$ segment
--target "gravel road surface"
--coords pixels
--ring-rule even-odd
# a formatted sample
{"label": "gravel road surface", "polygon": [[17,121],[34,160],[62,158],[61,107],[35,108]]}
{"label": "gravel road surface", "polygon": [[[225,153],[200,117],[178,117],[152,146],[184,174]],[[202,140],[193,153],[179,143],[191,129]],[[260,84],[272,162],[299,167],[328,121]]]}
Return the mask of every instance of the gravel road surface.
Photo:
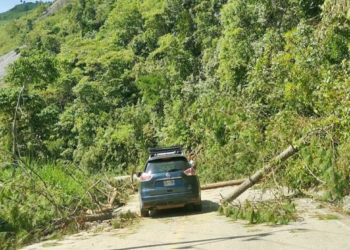
{"label": "gravel road surface", "polygon": [[[110,225],[101,229],[91,230],[66,237],[60,240],[52,240],[25,247],[23,250],[65,250],[69,249],[76,250],[100,250],[163,249],[220,249],[269,250],[273,249],[290,250],[302,249],[309,250],[350,250],[350,217],[338,213],[327,207],[320,208],[319,203],[307,198],[298,199],[297,201],[300,219],[287,225],[278,226],[262,225],[250,225],[243,221],[233,221],[216,213],[221,196],[225,196],[232,191],[233,187],[227,187],[202,191],[203,211],[199,213],[195,212],[189,212],[184,209],[165,210],[156,212],[152,218],[142,218],[126,229],[113,229]],[[124,210],[138,211],[138,204],[137,195],[134,195]],[[238,198],[242,201],[247,198],[260,197],[259,191],[251,190],[246,192]],[[332,220],[319,220],[326,215],[336,215],[340,219]]]}

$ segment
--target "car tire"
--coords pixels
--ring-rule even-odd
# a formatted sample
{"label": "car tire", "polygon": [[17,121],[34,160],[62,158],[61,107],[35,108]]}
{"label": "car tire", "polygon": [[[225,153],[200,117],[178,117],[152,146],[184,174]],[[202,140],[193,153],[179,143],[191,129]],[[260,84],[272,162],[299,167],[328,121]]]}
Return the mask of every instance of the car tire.
{"label": "car tire", "polygon": [[202,202],[198,203],[200,204],[194,204],[194,205],[193,208],[194,206],[194,211],[202,211]]}
{"label": "car tire", "polygon": [[147,210],[142,210],[141,208],[140,213],[141,217],[149,217],[149,211]]}

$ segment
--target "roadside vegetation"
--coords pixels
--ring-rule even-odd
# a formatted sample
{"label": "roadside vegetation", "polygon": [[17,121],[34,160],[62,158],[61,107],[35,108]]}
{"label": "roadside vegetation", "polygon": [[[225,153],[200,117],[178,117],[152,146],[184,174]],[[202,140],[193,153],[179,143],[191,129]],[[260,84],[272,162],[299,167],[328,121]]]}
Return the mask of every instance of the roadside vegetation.
{"label": "roadside vegetation", "polygon": [[[15,249],[31,242],[38,242],[44,238],[48,238],[76,232],[81,229],[88,229],[87,223],[91,214],[107,213],[124,204],[133,190],[131,181],[115,181],[112,176],[106,176],[102,174],[91,175],[77,166],[62,164],[42,164],[17,161],[15,166],[2,167],[0,190],[1,209],[0,214],[0,249]],[[135,215],[129,212],[115,217],[113,221],[113,227],[122,227],[128,224]]]}
{"label": "roadside vegetation", "polygon": [[350,192],[350,148],[349,144],[350,118],[349,106],[350,74],[349,42],[350,36],[350,2],[346,0],[269,1],[265,0],[144,0],[71,0],[63,9],[44,19],[40,19],[42,4],[26,17],[11,21],[0,29],[0,55],[25,44],[19,60],[9,67],[5,87],[0,90],[0,240],[1,248],[14,247],[41,237],[56,218],[68,218],[72,211],[79,210],[96,204],[86,192],[100,176],[127,174],[140,170],[147,156],[147,148],[182,144],[187,152],[195,152],[198,169],[203,184],[247,177],[288,146],[311,131],[320,131],[311,136],[308,144],[289,160],[282,163],[280,169],[274,173],[274,181],[279,185],[300,191],[310,188],[321,188],[325,190],[324,200],[340,200]]}

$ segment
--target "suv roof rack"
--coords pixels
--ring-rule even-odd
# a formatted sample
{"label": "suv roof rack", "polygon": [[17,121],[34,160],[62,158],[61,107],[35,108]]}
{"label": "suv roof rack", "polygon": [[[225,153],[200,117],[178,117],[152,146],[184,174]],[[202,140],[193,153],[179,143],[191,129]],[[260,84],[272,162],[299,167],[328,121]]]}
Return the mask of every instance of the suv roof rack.
{"label": "suv roof rack", "polygon": [[172,154],[183,154],[182,150],[182,146],[171,146],[171,147],[153,148],[149,148],[149,158],[161,155]]}

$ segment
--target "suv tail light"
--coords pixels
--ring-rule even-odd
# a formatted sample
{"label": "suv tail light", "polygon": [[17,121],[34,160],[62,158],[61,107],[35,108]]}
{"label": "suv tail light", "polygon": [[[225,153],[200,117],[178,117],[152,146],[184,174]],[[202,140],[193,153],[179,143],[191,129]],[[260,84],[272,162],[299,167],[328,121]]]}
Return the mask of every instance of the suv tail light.
{"label": "suv tail light", "polygon": [[183,172],[188,176],[192,176],[196,175],[196,170],[195,169],[191,167],[192,168],[189,168]]}
{"label": "suv tail light", "polygon": [[148,181],[152,179],[153,175],[149,173],[142,173],[142,175],[140,177],[140,181],[143,182]]}

